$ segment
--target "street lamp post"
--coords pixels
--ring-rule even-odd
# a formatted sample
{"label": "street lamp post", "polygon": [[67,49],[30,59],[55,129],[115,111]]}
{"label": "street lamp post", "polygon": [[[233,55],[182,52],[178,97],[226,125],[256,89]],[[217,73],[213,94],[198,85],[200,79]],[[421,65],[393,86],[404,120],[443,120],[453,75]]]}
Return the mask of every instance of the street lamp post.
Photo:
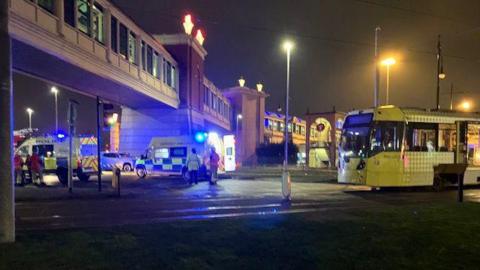
{"label": "street lamp post", "polygon": [[284,138],[284,156],[282,178],[282,193],[285,200],[291,200],[291,186],[290,175],[288,169],[288,144],[289,140],[288,135],[289,110],[290,74],[290,65],[291,51],[294,45],[291,41],[284,41],[283,47],[286,52],[287,56],[287,62],[286,85],[285,108],[285,115]]}
{"label": "street lamp post", "polygon": [[379,94],[380,76],[379,64],[378,41],[378,32],[382,30],[381,29],[378,25],[375,29],[375,73],[374,92],[374,107],[377,107],[379,104]]}
{"label": "street lamp post", "polygon": [[390,79],[390,66],[394,65],[396,62],[397,61],[393,58],[388,58],[382,61],[382,65],[386,66],[386,76],[386,105],[389,105],[389,97]]}
{"label": "street lamp post", "polygon": [[29,123],[29,129],[32,130],[32,115],[34,112],[34,110],[30,108],[27,108],[26,111],[28,115]]}
{"label": "street lamp post", "polygon": [[55,132],[58,132],[58,89],[56,87],[52,87],[51,90],[51,91],[54,95],[55,101]]}
{"label": "street lamp post", "polygon": [[444,80],[446,76],[443,69],[443,60],[441,42],[441,37],[442,36],[438,35],[437,48],[437,76],[436,81],[437,79],[436,106],[437,110],[441,109],[440,108],[440,80]]}

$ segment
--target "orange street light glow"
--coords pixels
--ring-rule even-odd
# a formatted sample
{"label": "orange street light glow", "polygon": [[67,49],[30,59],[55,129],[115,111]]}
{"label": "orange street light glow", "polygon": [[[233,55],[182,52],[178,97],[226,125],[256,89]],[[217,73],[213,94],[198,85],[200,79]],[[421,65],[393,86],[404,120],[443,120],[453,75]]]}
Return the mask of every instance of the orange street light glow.
{"label": "orange street light glow", "polygon": [[462,102],[459,106],[460,110],[465,111],[469,111],[472,107],[472,105],[470,101],[466,101],[466,100]]}
{"label": "orange street light glow", "polygon": [[390,57],[391,58],[388,58],[382,61],[381,64],[385,66],[390,66],[396,64],[396,60],[394,58]]}

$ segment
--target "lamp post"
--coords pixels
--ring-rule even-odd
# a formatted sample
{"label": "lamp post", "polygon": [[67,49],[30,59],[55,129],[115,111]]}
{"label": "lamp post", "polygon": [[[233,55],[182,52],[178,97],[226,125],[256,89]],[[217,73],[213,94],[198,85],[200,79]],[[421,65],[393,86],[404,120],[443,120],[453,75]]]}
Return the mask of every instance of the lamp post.
{"label": "lamp post", "polygon": [[379,100],[378,102],[379,96],[380,74],[379,66],[379,62],[378,55],[379,55],[378,50],[378,32],[382,30],[381,29],[378,25],[375,29],[375,73],[374,92],[374,107],[377,107],[379,104]]}
{"label": "lamp post", "polygon": [[29,119],[29,128],[31,131],[32,127],[32,115],[34,112],[34,110],[30,108],[27,108],[26,111],[28,115]]}
{"label": "lamp post", "polygon": [[390,66],[394,65],[396,62],[397,61],[393,58],[387,58],[380,63],[385,66],[386,66],[386,87],[386,105],[389,105],[389,96],[390,78]]}
{"label": "lamp post", "polygon": [[55,132],[58,132],[58,89],[56,87],[52,87],[50,92],[54,94],[55,104]]}
{"label": "lamp post", "polygon": [[284,138],[284,156],[282,178],[282,193],[285,200],[291,200],[291,186],[290,175],[288,169],[288,144],[289,140],[288,135],[289,108],[290,69],[290,65],[291,51],[294,45],[291,41],[285,41],[283,45],[283,49],[284,49],[287,55],[287,62],[286,85],[285,108],[285,115]]}
{"label": "lamp post", "polygon": [[437,110],[441,109],[440,108],[440,80],[442,80],[446,78],[446,76],[443,69],[443,60],[441,42],[441,37],[442,36],[438,35],[437,48],[437,76],[436,81],[437,79],[436,106]]}

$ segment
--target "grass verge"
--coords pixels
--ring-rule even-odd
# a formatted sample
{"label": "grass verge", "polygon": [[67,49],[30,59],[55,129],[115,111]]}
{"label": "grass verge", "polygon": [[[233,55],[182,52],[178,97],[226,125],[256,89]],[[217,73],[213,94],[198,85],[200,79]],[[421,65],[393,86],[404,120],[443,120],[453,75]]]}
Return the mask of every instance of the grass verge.
{"label": "grass verge", "polygon": [[326,220],[323,213],[317,213],[218,220],[180,222],[93,229],[19,232],[16,244],[0,244],[0,268],[5,269],[478,269],[480,262],[480,236],[478,232],[480,228],[480,205],[471,203],[457,204],[427,205],[402,207],[393,206],[383,209],[344,212],[331,214]]}

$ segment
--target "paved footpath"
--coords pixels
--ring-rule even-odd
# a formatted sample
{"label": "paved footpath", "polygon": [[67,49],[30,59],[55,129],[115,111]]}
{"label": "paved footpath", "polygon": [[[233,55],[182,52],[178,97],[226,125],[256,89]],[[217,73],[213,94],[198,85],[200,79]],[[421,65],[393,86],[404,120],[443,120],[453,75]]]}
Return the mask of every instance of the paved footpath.
{"label": "paved footpath", "polygon": [[[59,186],[54,179],[47,179],[49,187],[19,187],[16,191],[16,222],[18,230],[55,229],[106,226],[162,222],[168,222],[174,220],[194,220],[216,218],[227,218],[243,216],[288,214],[304,212],[316,212],[321,217],[328,218],[340,210],[352,210],[364,208],[380,208],[385,205],[414,204],[455,200],[455,190],[438,193],[424,190],[411,192],[405,191],[375,192],[366,187],[342,185],[329,183],[292,183],[293,200],[287,203],[282,200],[280,183],[273,178],[268,180],[238,180],[232,179],[220,181],[218,185],[212,186],[205,182],[192,186],[185,184],[181,179],[152,177],[140,181],[133,175],[123,176],[122,181],[121,197],[117,197],[115,191],[110,186],[111,176],[107,174],[104,178],[103,192],[98,193],[95,179],[87,183],[75,182],[74,194],[69,194],[66,188]],[[466,190],[466,200],[480,201],[480,193],[477,189]]]}

